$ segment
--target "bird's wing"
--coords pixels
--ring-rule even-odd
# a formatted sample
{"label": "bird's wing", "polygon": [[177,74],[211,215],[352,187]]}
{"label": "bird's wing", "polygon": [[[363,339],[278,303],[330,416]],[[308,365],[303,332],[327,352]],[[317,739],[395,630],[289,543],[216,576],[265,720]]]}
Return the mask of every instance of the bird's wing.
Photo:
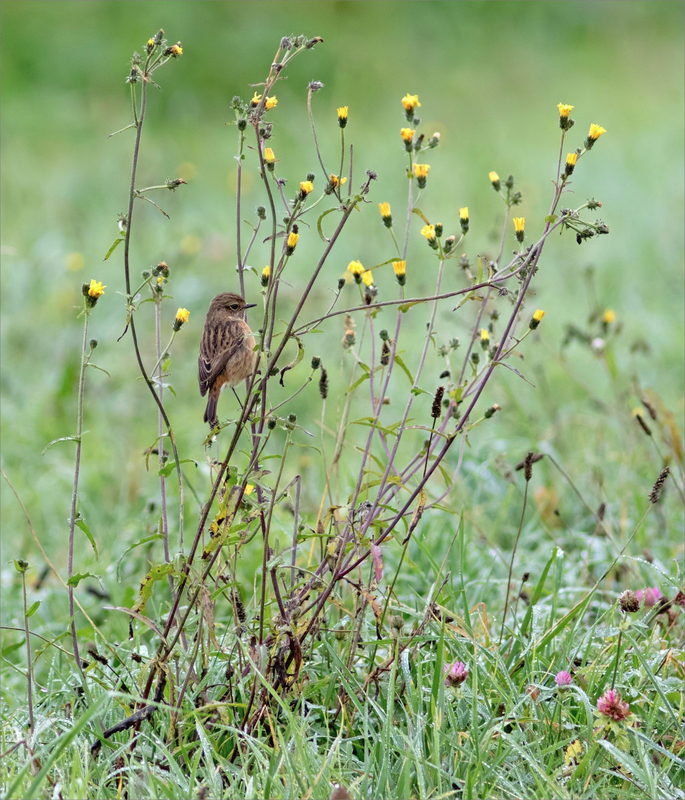
{"label": "bird's wing", "polygon": [[245,333],[234,326],[227,326],[218,330],[209,330],[205,328],[200,348],[200,352],[198,360],[198,377],[201,396],[205,395],[216,379],[224,369],[229,360],[241,349],[245,340]]}

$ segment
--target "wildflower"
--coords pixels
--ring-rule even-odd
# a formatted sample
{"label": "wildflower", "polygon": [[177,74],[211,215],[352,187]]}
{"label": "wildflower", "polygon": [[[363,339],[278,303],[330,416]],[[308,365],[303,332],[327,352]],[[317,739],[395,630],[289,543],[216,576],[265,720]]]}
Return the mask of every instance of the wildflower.
{"label": "wildflower", "polygon": [[347,181],[346,177],[341,177],[331,174],[329,178],[329,185],[332,189],[336,189],[340,186],[344,185]]}
{"label": "wildflower", "polygon": [[414,173],[418,181],[418,185],[421,189],[425,187],[428,173],[430,169],[430,165],[416,163],[414,166]]}
{"label": "wildflower", "polygon": [[398,260],[393,262],[393,267],[394,273],[398,282],[400,286],[404,286],[406,282],[406,261],[402,260]]}
{"label": "wildflower", "polygon": [[570,113],[574,106],[566,104],[559,103],[557,106],[559,111],[560,119],[560,129],[567,131],[573,126],[574,122],[570,117]]}
{"label": "wildflower", "polygon": [[597,708],[601,714],[615,721],[621,721],[627,719],[630,715],[629,704],[621,699],[619,692],[614,689],[609,689],[597,701]]}
{"label": "wildflower", "polygon": [[533,315],[529,323],[529,328],[534,331],[539,325],[541,321],[544,316],[545,311],[538,308]]}
{"label": "wildflower", "polygon": [[435,132],[429,140],[428,146],[431,148],[437,147],[439,143],[441,138],[441,134],[439,132]]}
{"label": "wildflower", "polygon": [[447,238],[444,243],[443,248],[445,254],[450,253],[453,248],[456,241],[456,237],[452,235]]}
{"label": "wildflower", "polygon": [[251,98],[250,104],[253,108],[259,105],[263,95],[256,92],[255,91],[252,100]]}
{"label": "wildflower", "polygon": [[640,604],[640,599],[637,593],[631,590],[627,590],[622,593],[619,599],[619,603],[622,611],[626,613],[635,613],[639,610]]}
{"label": "wildflower", "polygon": [[555,681],[558,687],[563,688],[571,685],[572,681],[572,677],[568,671],[562,670],[555,675]]}
{"label": "wildflower", "polygon": [[501,187],[500,179],[498,173],[494,171],[490,171],[488,176],[491,183],[494,189],[499,192]]}
{"label": "wildflower", "polygon": [[481,345],[485,350],[489,346],[490,336],[489,331],[485,328],[480,329],[480,339]]}
{"label": "wildflower", "polygon": [[254,490],[255,486],[252,484],[246,484],[246,485],[244,489],[243,494],[248,496],[251,495]]}
{"label": "wildflower", "polygon": [[497,411],[501,410],[501,406],[499,404],[495,403],[484,412],[484,417],[487,419],[491,418]]}
{"label": "wildflower", "polygon": [[105,285],[98,281],[91,279],[90,284],[84,283],[82,287],[82,292],[85,297],[88,308],[93,308],[104,293]]}
{"label": "wildflower", "polygon": [[603,315],[602,319],[603,323],[607,324],[607,325],[612,323],[616,321],[616,316],[615,312],[611,309],[606,309]]}
{"label": "wildflower", "polygon": [[572,174],[574,170],[577,160],[578,156],[579,155],[575,152],[567,154],[564,173],[564,178],[566,178]]}
{"label": "wildflower", "polygon": [[464,663],[456,660],[451,666],[447,665],[443,668],[446,675],[445,680],[445,684],[448,686],[457,686],[464,682],[468,677],[469,672],[468,669]]}
{"label": "wildflower", "polygon": [[180,42],[178,42],[169,48],[168,56],[170,54],[173,58],[177,58],[183,55],[183,50]]}
{"label": "wildflower", "polygon": [[300,182],[300,190],[299,199],[304,200],[307,196],[307,195],[313,191],[313,184],[311,180],[308,180]]}
{"label": "wildflower", "polygon": [[373,283],[373,273],[369,270],[365,270],[362,274],[361,278],[362,282],[366,287],[370,287]]}
{"label": "wildflower", "polygon": [[348,349],[354,346],[356,340],[356,336],[355,332],[351,329],[347,329],[342,340],[343,346],[344,349]]}
{"label": "wildflower", "polygon": [[406,94],[401,101],[406,113],[407,117],[412,118],[415,108],[420,107],[421,105],[418,98],[418,95],[414,95]]}
{"label": "wildflower", "polygon": [[360,285],[365,269],[360,261],[351,261],[348,265],[347,269],[352,275],[356,283]]}
{"label": "wildflower", "polygon": [[379,208],[383,223],[386,227],[391,228],[392,226],[392,217],[390,204],[386,202],[379,203]]}
{"label": "wildflower", "polygon": [[269,265],[266,265],[262,271],[261,276],[261,284],[264,288],[268,285],[270,277],[271,270]]}
{"label": "wildflower", "polygon": [[188,323],[190,311],[184,308],[179,308],[177,312],[172,326],[174,331],[178,332],[184,324]]}
{"label": "wildflower", "polygon": [[408,128],[401,128],[400,133],[401,137],[405,144],[407,151],[412,151],[412,146],[413,138],[415,134],[415,130]]}
{"label": "wildflower", "polygon": [[459,209],[460,221],[461,229],[464,234],[468,231],[469,227],[469,212],[468,207],[464,207]]}
{"label": "wildflower", "polygon": [[273,172],[275,168],[275,156],[272,148],[266,147],[264,151],[263,157],[268,169]]}
{"label": "wildflower", "polygon": [[579,763],[577,762],[582,752],[582,745],[579,740],[575,739],[565,750],[565,764],[568,766]]}
{"label": "wildflower", "polygon": [[272,97],[267,97],[266,100],[265,106],[266,110],[270,110],[276,107],[278,103],[278,99],[274,96]]}
{"label": "wildflower", "polygon": [[437,249],[438,245],[437,242],[435,226],[431,224],[426,224],[421,230],[421,234],[425,237],[429,244],[433,249]]}
{"label": "wildflower", "polygon": [[343,129],[346,127],[348,120],[348,106],[347,106],[337,108],[338,123],[341,129]]}
{"label": "wildflower", "polygon": [[596,141],[607,131],[604,128],[594,123],[593,122],[590,126],[589,132],[584,144],[586,149],[591,149]]}
{"label": "wildflower", "polygon": [[647,609],[653,607],[662,597],[659,587],[655,586],[653,587],[648,587],[644,590],[639,590],[635,593],[638,602],[642,602],[644,599],[644,605]]}
{"label": "wildflower", "polygon": [[523,242],[525,234],[525,217],[514,217],[513,221],[515,232],[516,237],[519,242]]}
{"label": "wildflower", "polygon": [[294,226],[292,231],[288,235],[286,247],[286,255],[290,256],[294,251],[297,245],[299,235]]}

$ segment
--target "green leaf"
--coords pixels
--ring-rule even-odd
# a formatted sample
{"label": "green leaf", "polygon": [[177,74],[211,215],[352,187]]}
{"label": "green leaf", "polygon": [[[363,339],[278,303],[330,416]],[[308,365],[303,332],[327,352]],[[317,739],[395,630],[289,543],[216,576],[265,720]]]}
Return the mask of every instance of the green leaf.
{"label": "green leaf", "polygon": [[424,222],[425,224],[429,225],[430,223],[426,216],[422,213],[420,209],[414,207],[413,212],[414,213],[418,215]]}
{"label": "green leaf", "polygon": [[361,377],[350,386],[346,393],[349,394],[355,390],[362,383],[370,378],[370,373],[364,373]]}
{"label": "green leaf", "polygon": [[69,578],[67,582],[67,586],[76,588],[83,579],[90,578],[95,578],[100,584],[104,590],[104,587],[100,578],[97,574],[89,572],[84,573],[76,573]]}
{"label": "green leaf", "polygon": [[87,367],[91,367],[103,372],[104,373],[109,377],[111,377],[110,373],[106,370],[95,364],[89,361],[86,365]]}
{"label": "green leaf", "polygon": [[335,208],[330,208],[325,211],[318,217],[317,222],[317,230],[321,239],[326,243],[328,243],[331,241],[325,237],[322,227],[322,221],[324,217],[336,210]]}
{"label": "green leaf", "polygon": [[116,239],[108,250],[103,260],[105,261],[108,260],[114,251],[123,240],[124,242],[125,234],[120,234],[120,236]]}
{"label": "green leaf", "polygon": [[120,567],[123,559],[129,552],[138,547],[158,539],[163,539],[163,533],[158,533],[143,538],[130,545],[121,555],[117,562],[116,568],[117,582],[121,582],[120,571]]}
{"label": "green leaf", "polygon": [[544,221],[551,224],[555,222],[557,219],[557,215],[551,214],[551,215],[546,216]]}
{"label": "green leaf", "polygon": [[279,382],[282,388],[284,386],[284,374],[288,371],[294,368],[303,360],[305,353],[304,347],[300,338],[294,334],[291,334],[293,338],[297,341],[298,347],[298,351],[295,358],[288,364],[281,369]]}
{"label": "green leaf", "polygon": [[411,385],[413,386],[414,382],[413,376],[405,364],[402,358],[396,353],[394,361],[395,361],[405,373]]}
{"label": "green leaf", "polygon": [[14,561],[14,566],[18,573],[23,574],[26,572],[29,566],[28,562],[21,559],[17,560],[16,558]]}
{"label": "green leaf", "polygon": [[88,526],[84,520],[79,513],[76,518],[75,523],[78,528],[84,532],[90,543],[93,549],[95,556],[96,560],[98,560],[98,553],[97,546],[95,542],[94,538]]}
{"label": "green leaf", "polygon": [[35,601],[26,612],[26,618],[30,617],[37,611],[41,604],[41,601]]}
{"label": "green leaf", "polygon": [[[64,441],[79,441],[79,436],[73,435],[75,436],[70,436],[62,437],[52,440],[42,451],[41,455],[44,455],[50,447],[57,443]],[[81,436],[81,437],[88,433],[88,431],[84,431]]]}
{"label": "green leaf", "polygon": [[[171,460],[161,468],[158,473],[159,477],[169,477],[176,467],[176,463],[175,460]],[[198,462],[193,459],[181,459],[180,462],[181,464],[186,463],[193,463],[197,468]]]}
{"label": "green leaf", "polygon": [[154,583],[162,579],[169,574],[173,574],[174,570],[173,563],[165,564],[153,565],[142,581],[140,587],[138,597],[132,609],[132,610],[141,614],[144,610],[147,602],[152,594]]}
{"label": "green leaf", "polygon": [[405,313],[412,307],[419,304],[424,301],[417,301],[415,302],[414,302],[403,304],[399,306],[399,310],[401,313]]}

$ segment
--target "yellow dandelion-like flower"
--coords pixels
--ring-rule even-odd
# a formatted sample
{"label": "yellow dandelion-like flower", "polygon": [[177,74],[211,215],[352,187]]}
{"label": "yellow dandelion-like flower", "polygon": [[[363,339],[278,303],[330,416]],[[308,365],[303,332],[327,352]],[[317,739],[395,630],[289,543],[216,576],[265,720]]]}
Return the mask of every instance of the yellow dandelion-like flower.
{"label": "yellow dandelion-like flower", "polygon": [[633,411],[632,414],[634,418],[640,417],[644,418],[644,409],[640,407],[636,407]]}
{"label": "yellow dandelion-like flower", "polygon": [[480,332],[480,338],[482,343],[486,343],[489,342],[490,338],[490,334],[488,330],[484,328],[482,328]]}
{"label": "yellow dandelion-like flower", "polygon": [[401,101],[405,111],[409,114],[413,113],[416,107],[420,107],[421,103],[419,102],[418,95],[414,95],[406,94]]}
{"label": "yellow dandelion-like flower", "polygon": [[429,242],[433,242],[436,238],[435,226],[431,224],[427,224],[421,229],[421,233]]}
{"label": "yellow dandelion-like flower", "polygon": [[107,287],[100,282],[92,279],[89,286],[88,291],[88,295],[96,300],[106,293],[104,291]]}
{"label": "yellow dandelion-like flower", "polygon": [[512,221],[514,226],[515,232],[516,237],[519,242],[523,241],[525,234],[525,218],[523,217],[518,218],[514,217]]}
{"label": "yellow dandelion-like flower", "polygon": [[365,271],[365,269],[360,261],[351,261],[348,265],[347,269],[354,277],[361,276]]}
{"label": "yellow dandelion-like flower", "polygon": [[406,144],[411,144],[412,141],[415,134],[415,130],[410,128],[401,128],[400,131],[401,137]]}
{"label": "yellow dandelion-like flower", "polygon": [[421,179],[421,178],[425,179],[430,171],[430,165],[424,164],[420,164],[416,163],[414,166],[414,173],[417,178]]}
{"label": "yellow dandelion-like flower", "polygon": [[493,171],[490,171],[488,176],[491,183],[496,190],[499,191],[501,185],[500,178],[497,172]]}
{"label": "yellow dandelion-like flower", "polygon": [[577,161],[578,155],[578,154],[574,152],[572,153],[567,154],[566,160],[566,164],[573,167],[575,166]]}
{"label": "yellow dandelion-like flower", "polygon": [[347,182],[346,176],[341,179],[337,175],[331,174],[330,177],[330,183],[333,188],[337,188],[343,185]]}
{"label": "yellow dandelion-like flower", "polygon": [[337,108],[337,113],[338,121],[340,128],[345,128],[347,124],[348,120],[348,106],[345,106]]}
{"label": "yellow dandelion-like flower", "polygon": [[370,287],[373,283],[373,273],[369,270],[365,270],[362,275],[362,281],[366,287]]}
{"label": "yellow dandelion-like flower", "polygon": [[299,238],[299,234],[293,231],[291,231],[288,236],[286,248],[286,254],[291,255],[294,251],[297,245]]}
{"label": "yellow dandelion-like flower", "polygon": [[243,494],[248,496],[252,494],[254,490],[255,486],[252,484],[247,484],[245,487]]}
{"label": "yellow dandelion-like flower", "polygon": [[557,105],[559,112],[559,114],[562,119],[568,119],[571,111],[575,106],[572,105],[560,103]]}
{"label": "yellow dandelion-like flower", "polygon": [[545,314],[545,311],[539,309],[534,312],[533,317],[538,323],[541,321]]}
{"label": "yellow dandelion-like flower", "polygon": [[170,53],[172,57],[177,58],[183,55],[183,49],[180,42],[177,43],[170,48]]}
{"label": "yellow dandelion-like flower", "polygon": [[382,219],[384,219],[391,216],[391,205],[387,202],[382,202],[378,204]]}
{"label": "yellow dandelion-like flower", "polygon": [[468,207],[463,207],[459,209],[460,220],[464,220],[468,221],[469,217],[469,211]]}
{"label": "yellow dandelion-like flower", "polygon": [[188,309],[184,308],[179,308],[176,313],[175,320],[182,325],[188,323],[190,313]]}
{"label": "yellow dandelion-like flower", "polygon": [[263,269],[261,275],[261,283],[263,287],[266,287],[268,284],[271,272],[271,269],[269,265],[266,265]]}
{"label": "yellow dandelion-like flower", "polygon": [[254,92],[253,97],[250,102],[251,107],[256,107],[259,103],[261,100],[263,95],[256,92]]}
{"label": "yellow dandelion-like flower", "polygon": [[610,324],[616,321],[616,313],[611,309],[606,309],[603,315],[602,319],[605,324]]}
{"label": "yellow dandelion-like flower", "polygon": [[312,192],[314,187],[312,182],[307,180],[300,182],[300,193],[302,197],[306,197],[310,193]]}
{"label": "yellow dandelion-like flower", "polygon": [[155,43],[153,38],[149,38],[147,42],[148,47],[153,47]]}
{"label": "yellow dandelion-like flower", "polygon": [[406,261],[402,260],[398,260],[393,262],[393,267],[395,275],[399,278],[406,274]]}
{"label": "yellow dandelion-like flower", "polygon": [[269,147],[266,147],[263,154],[264,160],[267,164],[274,163],[275,161],[275,157],[273,149]]}
{"label": "yellow dandelion-like flower", "polygon": [[589,130],[588,135],[585,141],[585,145],[586,149],[591,149],[594,144],[606,131],[602,126],[592,123]]}
{"label": "yellow dandelion-like flower", "polygon": [[270,110],[276,107],[278,103],[278,99],[274,96],[272,97],[267,97],[266,100],[265,106],[266,110]]}

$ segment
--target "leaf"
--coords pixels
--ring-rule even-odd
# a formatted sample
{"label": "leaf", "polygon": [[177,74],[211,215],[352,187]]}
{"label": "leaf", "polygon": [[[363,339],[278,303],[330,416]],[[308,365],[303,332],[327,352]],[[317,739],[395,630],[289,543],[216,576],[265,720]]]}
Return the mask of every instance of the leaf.
{"label": "leaf", "polygon": [[557,215],[552,214],[547,216],[546,216],[544,221],[550,224],[554,223],[557,219]]}
{"label": "leaf", "polygon": [[279,382],[282,387],[284,387],[284,373],[296,367],[303,359],[305,354],[305,350],[301,340],[297,335],[291,334],[298,344],[298,351],[296,357],[291,362],[281,369]]}
{"label": "leaf", "polygon": [[103,260],[104,261],[108,260],[114,251],[123,240],[124,242],[125,234],[121,234],[113,243],[108,250]]}
{"label": "leaf", "polygon": [[412,307],[419,304],[424,301],[418,301],[414,302],[403,304],[399,306],[399,310],[401,313],[405,313]]}
{"label": "leaf", "polygon": [[41,601],[35,601],[29,608],[26,613],[26,618],[30,617],[37,611],[41,604]]}
{"label": "leaf", "polygon": [[88,572],[84,573],[75,573],[69,578],[67,582],[67,586],[76,588],[83,579],[90,578],[95,578],[99,582],[104,591],[104,588],[100,576],[94,573]]}
{"label": "leaf", "polygon": [[418,208],[414,208],[412,212],[418,215],[424,222],[425,224],[429,225],[430,223],[429,221],[423,213]]}
{"label": "leaf", "polygon": [[318,217],[317,222],[317,230],[321,239],[326,243],[328,243],[331,241],[325,237],[322,227],[322,221],[324,217],[336,210],[335,208],[330,208],[325,211]]}
{"label": "leaf", "polygon": [[[52,440],[42,451],[41,455],[44,455],[50,447],[59,442],[66,441],[79,441],[79,436],[73,435],[75,436],[70,436],[62,437]],[[81,435],[81,437],[89,432],[85,430]]]}
{"label": "leaf", "polygon": [[381,550],[380,546],[372,543],[370,546],[371,553],[374,569],[376,584],[381,582],[383,575],[383,564]]}
{"label": "leaf", "polygon": [[411,385],[413,386],[414,382],[413,376],[405,364],[402,358],[396,353],[394,361],[396,362],[405,373]]}
{"label": "leaf", "polygon": [[497,364],[504,366],[512,371],[525,381],[527,383],[535,388],[535,385],[530,382],[527,378],[524,377],[520,371],[508,364],[502,361],[497,361]]}
{"label": "leaf", "polygon": [[365,381],[370,378],[370,373],[364,373],[361,377],[350,386],[346,393],[349,394]]}
{"label": "leaf", "polygon": [[[161,468],[157,474],[161,477],[169,477],[176,467],[176,463],[175,460],[171,460]],[[181,459],[179,464],[188,463],[193,463],[197,468],[198,462],[193,459]]]}
{"label": "leaf", "polygon": [[215,635],[215,631],[214,614],[215,604],[212,599],[210,591],[206,584],[201,584],[199,594],[199,601],[202,614],[208,629],[211,641],[218,646]]}
{"label": "leaf", "polygon": [[120,572],[120,568],[122,560],[129,552],[138,547],[158,539],[163,539],[163,533],[157,533],[141,539],[132,544],[125,550],[117,561],[116,570],[117,582],[121,582]]}
{"label": "leaf", "polygon": [[93,549],[95,556],[96,560],[98,560],[98,552],[96,543],[92,534],[88,526],[84,520],[79,513],[76,518],[75,523],[78,528],[84,532],[90,543]]}
{"label": "leaf", "polygon": [[131,610],[138,613],[142,613],[145,609],[146,604],[152,594],[154,583],[162,579],[166,576],[174,572],[174,568],[173,564],[165,564],[153,565],[141,582],[138,597],[134,605]]}
{"label": "leaf", "polygon": [[481,256],[478,256],[477,261],[477,283],[480,284],[483,282],[483,265]]}
{"label": "leaf", "polygon": [[86,365],[87,367],[91,367],[103,372],[104,373],[109,377],[111,377],[110,373],[106,370],[95,364],[89,361]]}

